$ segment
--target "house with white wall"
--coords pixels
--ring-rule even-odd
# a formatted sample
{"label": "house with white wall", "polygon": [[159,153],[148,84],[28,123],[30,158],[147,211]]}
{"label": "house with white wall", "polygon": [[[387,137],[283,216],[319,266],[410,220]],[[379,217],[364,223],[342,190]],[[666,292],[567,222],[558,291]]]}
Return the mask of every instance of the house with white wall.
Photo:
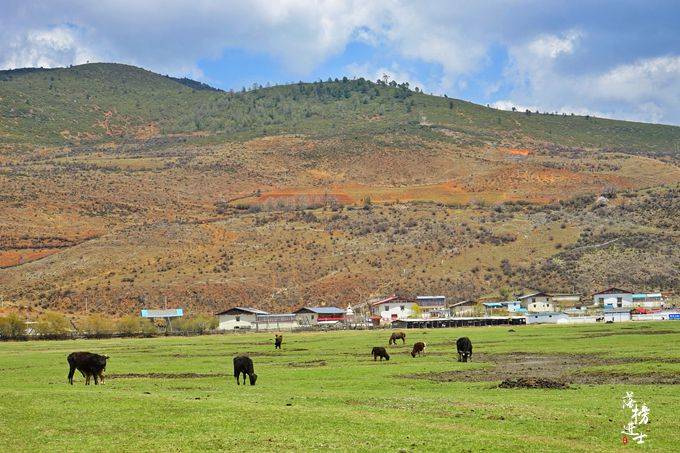
{"label": "house with white wall", "polygon": [[540,312],[554,312],[555,310],[550,294],[543,292],[538,292],[522,296],[517,298],[523,308],[526,308],[527,311],[531,313]]}
{"label": "house with white wall", "polygon": [[593,305],[599,307],[606,308],[634,308],[633,297],[633,293],[624,289],[613,287],[611,287],[593,294]]}
{"label": "house with white wall", "polygon": [[390,322],[394,320],[407,318],[414,314],[414,308],[417,304],[416,300],[394,294],[391,296],[371,303],[371,313],[374,318],[379,317],[382,322]]}
{"label": "house with white wall", "polygon": [[216,314],[219,323],[218,330],[230,330],[249,329],[254,327],[258,315],[264,315],[268,314],[267,312],[253,308],[245,307],[234,307]]}

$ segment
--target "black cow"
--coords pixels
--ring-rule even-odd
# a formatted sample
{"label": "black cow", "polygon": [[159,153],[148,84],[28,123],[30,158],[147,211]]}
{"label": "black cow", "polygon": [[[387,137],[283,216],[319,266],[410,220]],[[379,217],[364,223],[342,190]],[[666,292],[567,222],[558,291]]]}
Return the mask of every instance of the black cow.
{"label": "black cow", "polygon": [[374,362],[379,356],[382,362],[383,358],[389,361],[390,357],[385,348],[383,347],[374,347],[372,350],[371,354],[372,354],[374,358]]}
{"label": "black cow", "polygon": [[68,355],[67,359],[70,369],[68,375],[68,380],[71,385],[73,385],[73,377],[77,368],[86,379],[85,385],[89,385],[91,377],[94,377],[95,385],[98,385],[100,381],[104,383],[104,373],[107,363],[108,355],[101,355],[88,352],[74,352]]}
{"label": "black cow", "polygon": [[460,362],[467,362],[472,356],[472,343],[468,337],[462,337],[457,340],[456,344],[459,357],[458,360]]}
{"label": "black cow", "polygon": [[283,335],[275,335],[275,349],[281,349],[281,347],[283,339]]}
{"label": "black cow", "polygon": [[414,359],[417,355],[423,355],[425,350],[426,344],[423,342],[416,342],[413,347],[411,354]]}
{"label": "black cow", "polygon": [[396,345],[396,341],[401,338],[404,345],[406,336],[404,332],[394,332],[396,333],[392,333],[390,338],[388,342],[389,345]]}
{"label": "black cow", "polygon": [[248,376],[250,381],[250,385],[254,386],[256,382],[257,376],[254,372],[253,360],[246,356],[238,356],[233,359],[234,369],[234,376],[236,379],[237,385],[240,385],[239,378],[242,373],[243,375],[243,384],[246,385],[246,375]]}

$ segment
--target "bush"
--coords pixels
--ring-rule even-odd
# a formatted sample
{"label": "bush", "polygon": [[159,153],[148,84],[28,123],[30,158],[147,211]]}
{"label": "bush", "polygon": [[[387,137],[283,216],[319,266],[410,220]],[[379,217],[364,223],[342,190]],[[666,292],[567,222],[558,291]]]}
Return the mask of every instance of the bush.
{"label": "bush", "polygon": [[202,333],[208,330],[215,329],[219,323],[215,317],[204,315],[197,315],[191,317],[181,318],[173,322],[174,329],[181,332],[190,333],[188,332],[197,333]]}
{"label": "bush", "polygon": [[19,338],[25,336],[26,332],[26,323],[16,314],[12,313],[6,317],[0,319],[0,335],[4,338]]}
{"label": "bush", "polygon": [[86,333],[92,335],[104,335],[111,334],[115,331],[113,321],[100,315],[90,315],[85,321],[83,325],[84,327],[82,330]]}
{"label": "bush", "polygon": [[35,331],[40,335],[65,335],[69,330],[69,321],[63,314],[55,312],[45,312],[39,319],[35,327]]}
{"label": "bush", "polygon": [[119,333],[129,335],[135,334],[141,332],[141,318],[133,315],[129,315],[121,318],[116,322],[116,331]]}

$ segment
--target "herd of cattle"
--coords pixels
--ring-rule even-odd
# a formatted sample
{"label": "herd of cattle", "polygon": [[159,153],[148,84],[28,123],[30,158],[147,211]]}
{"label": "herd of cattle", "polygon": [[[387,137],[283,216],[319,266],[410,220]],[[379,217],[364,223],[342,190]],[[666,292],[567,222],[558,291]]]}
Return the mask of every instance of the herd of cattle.
{"label": "herd of cattle", "polygon": [[[77,369],[86,380],[84,384],[89,385],[92,377],[96,385],[104,382],[104,373],[109,356],[96,354],[88,352],[72,352],[67,358],[69,366],[68,381],[73,386],[73,377]],[[238,356],[233,359],[234,375],[237,384],[240,385],[240,377],[243,376],[243,384],[246,384],[247,375],[251,386],[256,384],[257,376],[254,371],[254,365],[252,359],[247,356]],[[456,343],[459,362],[467,362],[472,356],[472,343],[468,337],[460,337]],[[385,347],[378,346],[372,349],[371,353],[375,361],[379,358],[389,361],[390,357]],[[418,355],[424,355],[426,344],[422,342],[415,342],[410,355],[414,358]],[[390,337],[388,345],[396,345],[396,341],[400,339],[404,345],[406,341],[406,335],[402,332],[394,332]],[[275,335],[275,349],[282,349],[283,335]]]}

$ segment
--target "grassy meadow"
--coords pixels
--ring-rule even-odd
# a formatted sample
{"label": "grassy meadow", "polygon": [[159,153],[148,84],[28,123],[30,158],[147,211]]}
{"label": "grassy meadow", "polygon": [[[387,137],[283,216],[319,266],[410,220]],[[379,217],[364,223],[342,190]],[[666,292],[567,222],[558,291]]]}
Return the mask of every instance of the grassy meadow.
{"label": "grassy meadow", "polygon": [[[569,326],[525,326],[459,329],[407,330],[407,344],[390,347],[390,362],[374,362],[370,356],[372,346],[386,345],[390,331],[352,331],[285,334],[283,350],[274,351],[272,334],[244,334],[167,338],[13,342],[0,343],[0,437],[5,451],[170,451],[213,450],[270,451],[326,449],[400,451],[497,451],[514,449],[542,451],[614,451],[623,448],[620,431],[629,418],[620,407],[626,390],[651,408],[651,423],[641,429],[649,437],[644,445],[628,444],[627,448],[670,451],[680,443],[676,415],[680,402],[680,323],[666,323]],[[67,385],[67,353],[80,350],[110,354],[105,385],[87,387],[78,372],[74,386]],[[570,384],[569,389],[498,389],[504,374],[534,376],[544,373]],[[257,386],[237,386],[232,375],[232,357],[245,352],[253,358],[258,379]],[[472,363],[456,362],[455,339],[469,335],[475,347]],[[409,354],[413,342],[422,340],[428,344],[428,355],[412,359]]]}

